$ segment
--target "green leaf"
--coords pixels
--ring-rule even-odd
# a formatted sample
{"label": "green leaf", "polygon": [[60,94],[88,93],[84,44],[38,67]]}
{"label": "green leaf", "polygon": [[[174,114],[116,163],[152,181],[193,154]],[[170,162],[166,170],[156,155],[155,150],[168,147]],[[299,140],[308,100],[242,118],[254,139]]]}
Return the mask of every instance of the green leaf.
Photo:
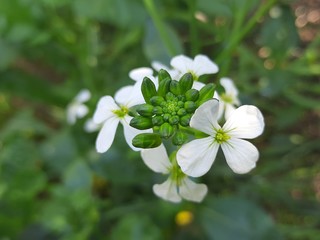
{"label": "green leaf", "polygon": [[207,233],[210,239],[229,240],[227,239],[248,240],[267,240],[271,239],[275,240],[282,239],[271,218],[260,208],[254,203],[242,198],[223,198],[217,199],[209,199],[207,203],[204,207],[202,207],[199,213],[199,217],[202,225]]}
{"label": "green leaf", "polygon": [[131,214],[127,215],[123,218],[121,220],[112,231],[111,239],[114,240],[122,239],[135,240],[151,240],[163,239],[163,236],[161,236],[161,232],[160,230],[155,223],[153,223],[152,219],[151,219],[143,214]]}

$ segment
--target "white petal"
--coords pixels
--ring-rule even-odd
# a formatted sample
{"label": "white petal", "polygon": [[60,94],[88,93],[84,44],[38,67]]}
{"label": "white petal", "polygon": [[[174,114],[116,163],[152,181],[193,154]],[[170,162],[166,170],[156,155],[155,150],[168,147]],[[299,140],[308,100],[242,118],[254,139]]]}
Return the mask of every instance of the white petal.
{"label": "white petal", "polygon": [[116,130],[119,122],[119,119],[115,117],[114,117],[107,119],[104,124],[98,135],[96,142],[96,148],[97,152],[101,153],[105,152],[109,149],[113,142],[115,135]]}
{"label": "white petal", "polygon": [[94,123],[93,119],[91,118],[89,119],[85,122],[84,129],[87,132],[94,132],[100,129],[101,127],[101,125],[99,124]]}
{"label": "white petal", "polygon": [[224,153],[226,160],[229,166],[234,172],[239,174],[243,174],[248,172],[256,166],[256,163],[259,157],[259,153],[257,149],[254,145],[249,142],[245,140],[233,138],[231,138],[228,142],[221,144],[222,149]]}
{"label": "white petal", "polygon": [[130,71],[129,73],[129,77],[134,80],[137,81],[143,80],[143,78],[147,76],[148,77],[152,76],[153,74],[153,70],[151,68],[145,67],[140,67],[142,68],[137,68]]}
{"label": "white petal", "polygon": [[78,118],[82,118],[87,114],[89,110],[88,107],[82,104],[79,104],[76,108],[76,115]]}
{"label": "white petal", "polygon": [[93,119],[96,124],[99,124],[103,122],[114,115],[113,110],[117,110],[120,109],[118,105],[115,103],[114,99],[110,96],[103,96],[99,101],[97,105],[97,107],[94,114]]}
{"label": "white petal", "polygon": [[197,139],[192,141],[184,145],[178,150],[177,155],[177,161],[183,172],[189,176],[198,177],[203,175],[208,172],[212,165],[216,157],[217,151],[218,153],[219,144],[215,143],[213,137],[205,137],[207,138]]}
{"label": "white petal", "polygon": [[181,197],[178,195],[176,183],[175,185],[174,181],[173,183],[169,177],[164,183],[160,184],[156,184],[153,186],[153,190],[155,194],[159,197],[172,202],[179,202],[181,201]]}
{"label": "white petal", "polygon": [[89,90],[85,89],[84,89],[80,91],[75,98],[75,101],[81,103],[88,101],[91,97],[91,94]]}
{"label": "white petal", "polygon": [[194,182],[187,177],[185,177],[182,182],[182,183],[179,187],[179,193],[181,197],[187,200],[197,202],[201,202],[206,195],[208,191],[208,189],[206,185],[204,184],[199,184]]}
{"label": "white petal", "polygon": [[261,112],[257,107],[250,105],[244,105],[233,111],[233,112],[227,120],[223,127],[224,131],[227,131],[230,136],[237,138],[245,138],[250,139],[254,138],[258,136],[263,133],[264,127],[264,119]]}
{"label": "white petal", "polygon": [[145,102],[143,96],[141,92],[141,88],[142,80],[138,81],[137,81],[134,85],[131,92],[130,93],[126,98],[124,105],[128,107],[131,107],[135,105],[141,104]]}
{"label": "white petal", "polygon": [[218,100],[219,102],[218,118],[218,121],[222,119],[220,118],[222,118],[225,107],[225,103],[221,100],[219,95],[217,91],[215,91],[214,94],[213,98]]}
{"label": "white petal", "polygon": [[170,63],[172,67],[178,70],[184,74],[185,73],[192,71],[193,62],[192,59],[186,56],[182,55],[179,55],[172,58]]}
{"label": "white petal", "polygon": [[170,173],[169,172],[170,167],[172,166],[170,162],[165,148],[163,144],[162,143],[159,147],[148,149],[142,149],[141,152],[141,156],[144,162],[149,168],[155,172],[166,174]]}
{"label": "white petal", "polygon": [[170,71],[170,68],[167,66],[158,61],[153,61],[152,60],[151,65],[158,73],[161,69],[167,70],[165,71]]}
{"label": "white petal", "polygon": [[125,86],[121,88],[116,92],[114,97],[115,101],[119,104],[124,105],[126,104],[134,88],[134,85],[127,85],[129,86]]}
{"label": "white petal", "polygon": [[231,104],[226,103],[225,105],[224,103],[225,107],[225,119],[227,120],[236,109],[236,107],[235,107]]}
{"label": "white petal", "polygon": [[217,122],[218,118],[219,102],[215,99],[211,99],[213,100],[209,100],[201,105],[195,112],[190,121],[190,125],[191,127],[201,131],[210,135],[212,135],[215,133],[214,129],[220,129],[220,127],[218,123]]}
{"label": "white petal", "polygon": [[74,103],[72,103],[68,105],[66,114],[67,116],[67,122],[72,125],[75,124],[76,120],[77,109],[77,105]]}
{"label": "white petal", "polygon": [[199,92],[201,88],[205,86],[205,84],[201,82],[198,81],[194,81],[192,88],[198,90]]}
{"label": "white petal", "polygon": [[234,84],[232,80],[228,78],[221,78],[220,83],[224,88],[227,95],[238,96],[238,91]]}
{"label": "white petal", "polygon": [[213,74],[218,72],[218,66],[206,56],[204,55],[197,55],[194,60],[193,67],[193,71],[195,75],[199,77],[200,76],[206,74]]}

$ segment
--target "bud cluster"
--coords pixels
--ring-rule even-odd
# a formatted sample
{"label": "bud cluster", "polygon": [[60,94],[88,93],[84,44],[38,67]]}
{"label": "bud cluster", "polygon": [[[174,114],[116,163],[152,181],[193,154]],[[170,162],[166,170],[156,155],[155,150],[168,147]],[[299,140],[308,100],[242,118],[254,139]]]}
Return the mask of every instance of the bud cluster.
{"label": "bud cluster", "polygon": [[189,73],[184,74],[179,80],[173,80],[167,71],[161,70],[158,77],[159,85],[157,90],[155,84],[148,78],[144,78],[141,87],[141,91],[146,103],[135,107],[136,115],[131,119],[130,126],[140,130],[153,129],[153,133],[143,133],[136,136],[133,140],[133,145],[140,148],[153,148],[159,146],[163,139],[170,139],[174,145],[180,146],[188,140],[188,137],[184,130],[189,126],[190,119],[197,108],[204,102],[213,97],[214,91],[214,85],[212,84],[205,85],[200,91],[192,89],[193,83],[193,76]]}

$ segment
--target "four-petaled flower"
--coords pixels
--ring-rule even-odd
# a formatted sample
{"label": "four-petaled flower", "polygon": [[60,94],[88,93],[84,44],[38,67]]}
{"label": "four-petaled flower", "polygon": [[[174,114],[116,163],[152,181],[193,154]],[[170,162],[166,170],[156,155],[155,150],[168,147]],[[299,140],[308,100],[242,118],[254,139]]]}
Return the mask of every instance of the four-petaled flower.
{"label": "four-petaled flower", "polygon": [[84,104],[83,103],[89,100],[91,96],[90,90],[84,89],[82,90],[81,90],[67,107],[67,122],[70,124],[75,124],[76,120],[79,118],[83,118],[89,111],[88,107]]}
{"label": "four-petaled flower", "polygon": [[180,76],[179,78],[184,74],[188,72],[192,74],[193,76],[194,81],[195,79],[193,86],[194,89],[200,90],[205,84],[198,81],[197,81],[200,76],[206,74],[213,74],[218,72],[218,66],[207,57],[207,56],[199,54],[200,55],[195,56],[194,60],[188,57],[183,55],[179,55],[172,58],[170,63],[173,68],[179,71],[181,75]]}
{"label": "four-petaled flower", "polygon": [[254,106],[248,105],[244,105],[233,111],[233,112],[221,128],[218,123],[218,113],[219,103],[217,99],[212,99],[201,105],[195,112],[190,122],[190,126],[209,135],[208,137],[194,140],[182,146],[177,153],[177,161],[184,173],[193,177],[198,177],[203,175],[208,172],[216,157],[219,147],[221,147],[229,167],[236,173],[242,174],[248,172],[255,167],[259,154],[257,149],[254,145],[247,141],[242,139],[251,139],[260,135],[264,129],[264,119],[259,109]]}
{"label": "four-petaled flower", "polygon": [[119,122],[123,125],[124,130],[124,134],[126,141],[131,148],[136,151],[139,150],[132,145],[132,139],[138,134],[143,132],[132,127],[128,124],[131,121],[132,117],[128,115],[129,108],[143,102],[140,89],[141,83],[137,82],[134,86],[127,86],[120,89],[115,95],[115,100],[110,96],[105,96],[100,99],[93,117],[94,123],[102,125],[101,129],[98,135],[96,142],[96,148],[99,153],[105,152],[109,149],[113,142],[115,135],[116,130]]}
{"label": "four-petaled flower", "polygon": [[170,174],[167,180],[161,184],[156,184],[153,186],[153,190],[156,195],[166,200],[174,202],[179,202],[183,199],[196,202],[201,202],[207,193],[208,190],[206,184],[199,184],[194,182],[187,176],[183,173],[177,164],[175,158],[171,163],[164,146],[160,145],[159,147],[151,149],[142,149],[141,154],[142,158],[146,165],[152,170],[156,172],[166,174]]}
{"label": "four-petaled flower", "polygon": [[224,88],[225,92],[220,95],[216,92],[215,91],[214,98],[218,98],[219,102],[219,110],[218,119],[220,119],[223,115],[224,112],[224,118],[227,119],[236,108],[235,106],[239,106],[240,102],[238,98],[238,91],[234,84],[232,80],[228,78],[221,78],[220,83]]}

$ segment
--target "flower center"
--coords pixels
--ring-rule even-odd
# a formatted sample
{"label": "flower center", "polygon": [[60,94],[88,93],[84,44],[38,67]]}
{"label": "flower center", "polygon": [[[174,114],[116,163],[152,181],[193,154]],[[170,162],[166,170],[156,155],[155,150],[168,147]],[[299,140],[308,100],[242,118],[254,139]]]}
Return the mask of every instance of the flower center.
{"label": "flower center", "polygon": [[215,141],[219,144],[223,144],[222,143],[227,141],[231,138],[227,133],[222,130],[224,129],[219,129],[216,133],[215,138],[214,136]]}
{"label": "flower center", "polygon": [[233,103],[233,97],[231,95],[223,93],[221,96],[221,98],[224,102],[229,103]]}
{"label": "flower center", "polygon": [[120,106],[120,109],[115,110],[111,111],[120,118],[124,118],[128,113],[129,110],[128,109],[126,106]]}

